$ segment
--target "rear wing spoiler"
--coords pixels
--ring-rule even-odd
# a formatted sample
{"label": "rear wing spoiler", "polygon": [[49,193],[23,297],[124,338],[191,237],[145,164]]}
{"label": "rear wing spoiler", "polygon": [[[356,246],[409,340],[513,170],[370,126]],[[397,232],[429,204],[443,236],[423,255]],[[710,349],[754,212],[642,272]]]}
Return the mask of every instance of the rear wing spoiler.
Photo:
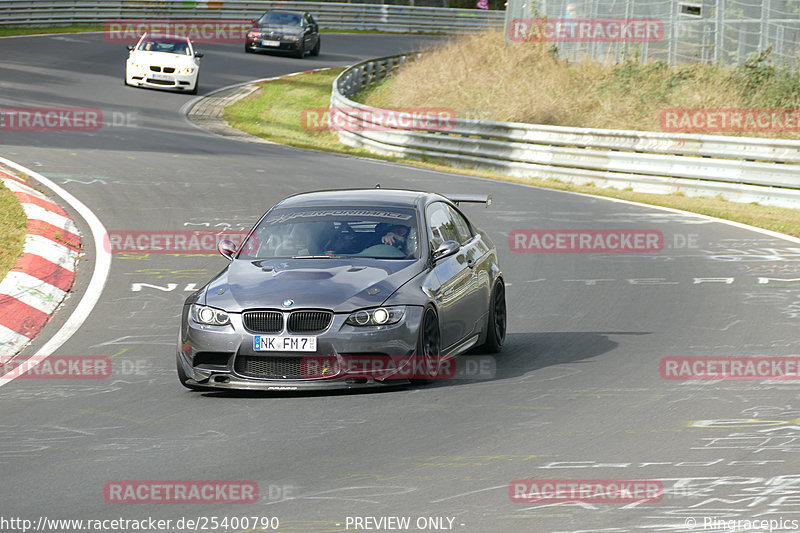
{"label": "rear wing spoiler", "polygon": [[485,204],[487,208],[492,204],[493,198],[491,194],[486,195],[478,194],[459,194],[442,194],[444,196],[457,205],[463,202],[466,203],[481,203]]}

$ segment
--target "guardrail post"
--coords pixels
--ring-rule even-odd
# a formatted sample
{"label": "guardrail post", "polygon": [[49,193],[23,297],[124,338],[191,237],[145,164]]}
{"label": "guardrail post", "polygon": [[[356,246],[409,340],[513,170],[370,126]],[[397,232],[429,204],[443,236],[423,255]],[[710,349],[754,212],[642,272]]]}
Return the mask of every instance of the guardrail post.
{"label": "guardrail post", "polygon": [[676,63],[678,35],[679,37],[678,26],[678,7],[677,0],[670,0],[670,40],[668,44],[668,64],[673,65]]}
{"label": "guardrail post", "polygon": [[771,14],[771,0],[762,0],[761,20],[759,42],[759,51],[763,50],[767,47],[766,43],[770,40],[768,39],[769,25],[769,21]]}
{"label": "guardrail post", "polygon": [[715,27],[715,40],[713,58],[713,62],[716,64],[721,62],[724,44],[724,22],[725,0],[716,0]]}
{"label": "guardrail post", "polygon": [[362,86],[363,89],[369,89],[372,84],[374,77],[374,70],[375,68],[373,63],[368,63],[365,67],[364,79]]}

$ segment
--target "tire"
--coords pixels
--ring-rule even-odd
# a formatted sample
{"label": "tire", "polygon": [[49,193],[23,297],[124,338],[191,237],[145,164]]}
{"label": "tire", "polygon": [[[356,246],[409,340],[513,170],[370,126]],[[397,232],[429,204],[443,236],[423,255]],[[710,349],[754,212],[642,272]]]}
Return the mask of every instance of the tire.
{"label": "tire", "polygon": [[210,387],[206,387],[199,385],[188,383],[188,377],[185,373],[181,364],[180,360],[176,359],[177,366],[177,370],[178,378],[181,384],[188,389],[196,391],[209,391],[216,390]]}
{"label": "tire", "polygon": [[250,47],[249,48],[246,44],[244,48],[244,49],[246,53],[254,53],[254,49],[253,51]]}
{"label": "tire", "polygon": [[429,378],[412,379],[411,382],[415,384],[420,384],[429,383],[438,377],[441,352],[441,343],[439,323],[435,310],[431,307],[425,308],[421,322],[416,351],[414,357],[425,359],[426,368],[429,364],[432,369]]}
{"label": "tire", "polygon": [[487,325],[487,334],[485,342],[479,347],[479,351],[483,353],[499,353],[502,349],[505,340],[507,325],[507,310],[505,298],[505,290],[503,280],[496,280],[490,296],[489,306],[489,315]]}
{"label": "tire", "polygon": [[312,56],[319,56],[321,45],[321,37],[318,37],[317,41],[314,47],[311,51],[309,55]]}
{"label": "tire", "polygon": [[305,57],[305,43],[303,43],[300,48],[295,54],[295,57],[302,59]]}

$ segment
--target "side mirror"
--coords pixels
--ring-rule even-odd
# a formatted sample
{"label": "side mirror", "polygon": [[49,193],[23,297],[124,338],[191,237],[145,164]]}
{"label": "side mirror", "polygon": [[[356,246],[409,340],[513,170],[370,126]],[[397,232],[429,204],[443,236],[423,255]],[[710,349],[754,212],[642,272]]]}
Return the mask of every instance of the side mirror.
{"label": "side mirror", "polygon": [[433,258],[434,262],[444,258],[448,257],[457,253],[460,248],[460,244],[455,241],[450,240],[442,243],[433,253]]}
{"label": "side mirror", "polygon": [[218,250],[220,254],[230,261],[232,261],[235,254],[237,250],[235,244],[231,241],[226,239],[219,242],[218,246]]}
{"label": "side mirror", "polygon": [[194,56],[197,58],[202,58],[204,55],[204,53],[199,51],[195,51]]}
{"label": "side mirror", "polygon": [[135,47],[136,46],[132,44],[128,44],[126,47],[128,51],[133,51]]}

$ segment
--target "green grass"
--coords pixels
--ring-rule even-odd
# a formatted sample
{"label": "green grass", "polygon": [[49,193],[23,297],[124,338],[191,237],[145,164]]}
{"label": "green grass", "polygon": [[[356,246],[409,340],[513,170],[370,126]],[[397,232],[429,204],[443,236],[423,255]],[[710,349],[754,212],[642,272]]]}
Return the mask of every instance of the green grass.
{"label": "green grass", "polygon": [[[225,109],[223,118],[232,126],[253,135],[278,143],[304,148],[345,153],[361,156],[376,157],[367,150],[348,147],[340,143],[337,136],[327,129],[323,113],[328,111],[332,82],[341,72],[341,67],[337,69],[306,74],[262,83],[256,92]],[[320,131],[302,126],[304,113],[310,118],[308,122],[315,125],[320,124],[325,128]],[[393,160],[400,160],[400,158],[385,158]],[[313,120],[319,116],[319,121]]]}
{"label": "green grass", "polygon": [[10,28],[0,27],[0,37],[58,33],[70,33],[93,32],[103,31],[103,25],[78,25],[58,26],[36,27],[24,27],[26,28],[14,27]]}
{"label": "green grass", "polygon": [[341,73],[337,70],[305,74],[260,84],[261,88],[251,96],[230,106],[225,110],[224,117],[231,125],[249,133],[274,142],[305,148],[350,154],[384,160],[397,161],[440,171],[453,172],[562,190],[615,198],[684,210],[751,225],[800,237],[800,214],[799,210],[729,202],[719,198],[705,198],[687,197],[680,194],[670,195],[649,194],[585,185],[577,185],[552,179],[535,179],[513,178],[497,173],[473,169],[458,169],[435,163],[380,156],[362,149],[355,149],[340,143],[335,135],[328,131],[309,131],[301,126],[301,114],[304,109],[321,109],[329,106],[332,81]]}
{"label": "green grass", "polygon": [[2,280],[13,266],[21,253],[25,240],[27,228],[27,219],[20,203],[10,190],[6,188],[4,184],[0,181],[0,237],[0,280]]}

